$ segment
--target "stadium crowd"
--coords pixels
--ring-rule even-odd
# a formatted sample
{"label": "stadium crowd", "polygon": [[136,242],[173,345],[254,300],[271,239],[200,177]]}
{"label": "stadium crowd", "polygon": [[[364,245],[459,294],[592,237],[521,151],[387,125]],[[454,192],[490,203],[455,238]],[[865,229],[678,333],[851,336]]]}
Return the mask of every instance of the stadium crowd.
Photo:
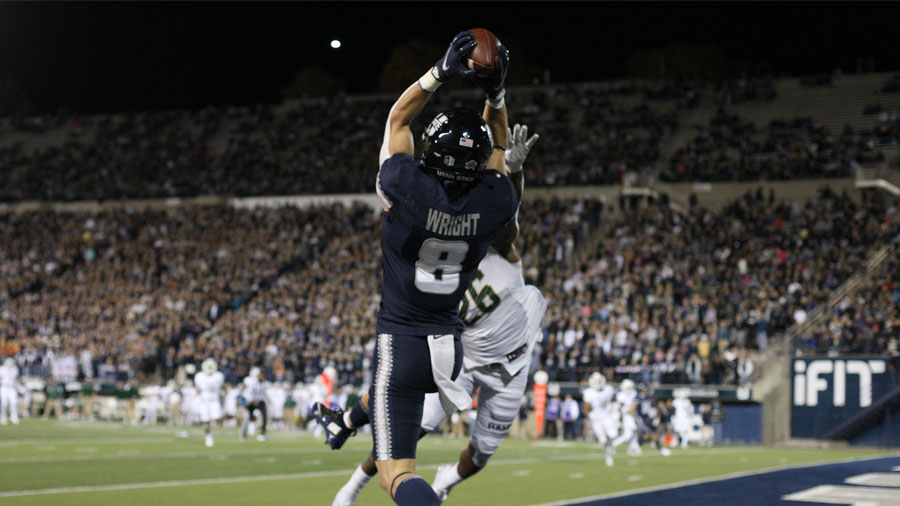
{"label": "stadium crowd", "polygon": [[811,331],[808,335],[795,336],[793,346],[800,353],[824,355],[845,354],[887,354],[893,356],[900,354],[900,266],[895,257],[885,262],[853,295],[848,295],[832,308],[828,319]]}
{"label": "stadium crowd", "polygon": [[[14,357],[23,374],[58,382],[151,383],[156,378],[174,378],[188,366],[213,356],[232,384],[258,364],[272,383],[313,383],[327,365],[337,369],[344,383],[361,386],[369,375],[379,290],[378,217],[363,205],[292,207],[243,209],[221,206],[195,206],[137,210],[124,208],[96,213],[44,211],[0,214],[0,353]],[[520,244],[527,281],[538,285],[551,301],[535,367],[547,370],[553,381],[580,382],[598,368],[615,380],[629,378],[641,383],[746,384],[753,368],[747,349],[766,349],[768,338],[801,322],[876,251],[900,234],[897,200],[866,190],[861,204],[825,188],[816,199],[801,206],[753,191],[716,212],[693,203],[685,215],[671,210],[666,199],[629,206],[623,199],[615,219],[601,200],[529,200],[520,212]],[[0,201],[106,199],[186,196],[369,192],[389,101],[382,97],[338,97],[282,105],[126,114],[97,118],[45,117],[22,128],[37,135],[66,126],[66,139],[34,149],[21,142],[0,146]],[[517,122],[541,125],[541,146],[528,161],[527,187],[620,183],[626,171],[648,167],[660,160],[660,145],[678,129],[680,110],[692,107],[707,88],[700,84],[664,83],[651,86],[541,85],[516,90],[510,114]],[[900,119],[882,109],[872,130],[831,132],[809,117],[773,122],[761,129],[722,108],[688,145],[673,154],[663,181],[783,179],[850,175],[856,167],[884,160],[880,147],[900,140]],[[897,265],[892,261],[862,291],[833,308],[830,321],[794,343],[799,351],[897,353]],[[717,90],[723,103],[773,99],[775,91],[770,80],[734,81]],[[422,117],[462,104],[473,96],[459,91],[436,97]],[[602,225],[609,230],[583,260],[574,254]]]}
{"label": "stadium crowd", "polygon": [[797,118],[790,120],[773,120],[765,129],[752,122],[743,122],[738,115],[719,109],[707,127],[698,129],[696,137],[673,154],[667,169],[659,174],[660,180],[668,182],[701,181],[732,181],[781,180],[805,178],[850,177],[858,167],[876,165],[886,158],[878,148],[882,145],[896,143],[899,138],[895,114],[892,122],[888,116],[871,130],[856,131],[848,124],[838,136],[811,118]]}
{"label": "stadium crowd", "polygon": [[[236,382],[253,365],[262,365],[271,381],[310,382],[327,366],[334,366],[347,384],[364,384],[372,351],[372,327],[378,304],[378,218],[367,207],[334,205],[301,210],[293,207],[245,209],[210,207],[56,215],[54,221],[39,213],[10,214],[3,222],[4,242],[14,247],[2,257],[5,302],[0,313],[0,339],[18,361],[23,373],[68,381],[86,379],[147,382],[155,373],[170,379],[180,367],[214,357],[230,381]],[[520,243],[528,280],[540,286],[550,301],[539,363],[557,381],[579,382],[599,367],[618,379],[628,377],[643,383],[741,384],[739,369],[745,348],[765,349],[768,337],[798,323],[836,287],[863,266],[868,256],[900,233],[896,202],[878,195],[858,204],[825,188],[819,198],[802,206],[776,200],[773,194],[749,193],[718,212],[696,205],[684,216],[657,202],[624,209],[592,255],[579,265],[573,265],[573,253],[603,221],[605,207],[599,200],[534,200],[522,207]],[[844,307],[850,321],[888,314],[873,306],[863,311]],[[880,325],[878,350],[897,344]],[[15,230],[32,229],[33,246],[24,243]]]}
{"label": "stadium crowd", "polygon": [[897,201],[885,198],[879,193],[868,193],[863,204],[855,204],[847,194],[836,195],[825,187],[818,198],[803,206],[775,200],[774,194],[749,193],[718,212],[695,206],[684,217],[659,204],[621,213],[613,231],[602,242],[595,255],[576,269],[550,271],[541,285],[551,301],[540,362],[554,380],[578,381],[599,368],[616,378],[628,377],[643,383],[741,384],[744,380],[739,370],[746,348],[764,349],[770,336],[804,320],[814,307],[827,301],[833,290],[863,266],[869,256],[900,234],[900,219]]}
{"label": "stadium crowd", "polygon": [[[242,209],[215,206],[157,210],[54,214],[55,220],[46,220],[43,213],[5,214],[3,237],[12,248],[0,258],[6,284],[0,321],[0,340],[15,354],[24,375],[47,376],[59,381],[99,378],[110,381],[147,381],[155,373],[171,378],[179,367],[213,357],[234,382],[253,365],[263,365],[273,381],[310,381],[329,365],[336,367],[348,383],[362,384],[371,344],[379,281],[378,228],[381,219],[361,204],[347,209],[339,205],[302,210],[294,207]],[[535,200],[521,217],[531,224],[523,234],[524,253],[533,271],[569,262],[574,248],[600,221],[604,204],[596,200],[551,201]],[[49,268],[53,262],[67,267]],[[28,236],[16,232],[29,229]]]}
{"label": "stadium crowd", "polygon": [[[274,195],[316,193],[356,193],[369,191],[370,179],[391,101],[380,96],[358,97],[341,96],[327,99],[311,99],[274,106],[204,108],[200,110],[133,113],[68,120],[43,118],[34,135],[64,127],[66,134],[62,141],[28,144],[20,140],[0,145],[0,202],[36,199],[54,201],[184,197],[203,195]],[[538,186],[619,183],[625,171],[646,168],[659,157],[659,143],[676,129],[677,98],[648,100],[640,87],[611,88],[594,85],[522,88],[510,102],[510,115],[522,123],[541,124],[546,146],[531,164],[537,169],[528,175],[527,185]],[[431,117],[439,111],[479,99],[470,93],[460,91],[435,97],[421,117]],[[578,132],[573,139],[568,132]]]}

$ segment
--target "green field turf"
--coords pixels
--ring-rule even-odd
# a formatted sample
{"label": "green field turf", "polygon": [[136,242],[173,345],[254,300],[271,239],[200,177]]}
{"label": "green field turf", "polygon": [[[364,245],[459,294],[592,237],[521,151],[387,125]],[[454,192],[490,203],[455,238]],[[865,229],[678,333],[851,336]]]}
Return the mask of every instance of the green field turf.
{"label": "green field turf", "polygon": [[[105,422],[45,421],[28,419],[18,426],[0,426],[0,505],[198,505],[330,505],[334,494],[371,447],[370,435],[361,434],[351,439],[342,451],[333,451],[305,431],[270,431],[268,442],[238,441],[236,429],[217,429],[215,448],[205,448],[200,428],[190,428],[188,438],[176,438],[178,428],[162,426],[129,426]],[[667,459],[646,446],[642,457],[617,456],[615,467],[606,468],[599,445],[581,442],[571,442],[506,440],[485,471],[456,487],[445,505],[532,505],[766,468],[892,454],[868,450],[812,450],[741,447],[677,450]],[[430,481],[438,464],[454,462],[466,440],[431,436],[422,440],[419,447],[420,473]],[[362,505],[393,505],[373,480],[357,502]]]}

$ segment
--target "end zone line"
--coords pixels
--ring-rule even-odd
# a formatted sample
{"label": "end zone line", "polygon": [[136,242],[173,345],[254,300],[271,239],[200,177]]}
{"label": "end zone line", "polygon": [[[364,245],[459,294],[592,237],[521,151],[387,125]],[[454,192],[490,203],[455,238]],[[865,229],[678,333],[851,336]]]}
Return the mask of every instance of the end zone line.
{"label": "end zone line", "polygon": [[662,491],[689,486],[716,482],[735,478],[739,478],[786,470],[865,461],[888,458],[895,458],[900,457],[900,453],[874,456],[853,458],[834,461],[779,466],[749,471],[742,471],[714,477],[701,478],[679,482],[617,492],[599,495],[531,505],[529,506],[570,506],[589,501],[594,501],[617,498],[646,493]]}

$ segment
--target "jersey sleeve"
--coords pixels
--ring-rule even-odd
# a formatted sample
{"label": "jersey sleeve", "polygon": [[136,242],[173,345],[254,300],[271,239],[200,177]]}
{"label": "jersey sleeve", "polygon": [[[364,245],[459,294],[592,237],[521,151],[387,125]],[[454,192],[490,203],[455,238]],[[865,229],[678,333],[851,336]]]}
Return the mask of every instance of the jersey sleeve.
{"label": "jersey sleeve", "polygon": [[498,212],[505,218],[502,222],[507,223],[516,217],[519,205],[517,193],[510,178],[499,173],[498,171],[492,169],[486,171],[485,179],[494,179],[498,182],[494,185],[494,204],[499,208]]}
{"label": "jersey sleeve", "polygon": [[405,153],[398,153],[386,159],[381,165],[376,181],[376,192],[388,209],[392,208],[395,202],[408,200],[415,192],[417,184],[421,184],[420,178],[425,175],[419,169],[419,165],[415,158]]}

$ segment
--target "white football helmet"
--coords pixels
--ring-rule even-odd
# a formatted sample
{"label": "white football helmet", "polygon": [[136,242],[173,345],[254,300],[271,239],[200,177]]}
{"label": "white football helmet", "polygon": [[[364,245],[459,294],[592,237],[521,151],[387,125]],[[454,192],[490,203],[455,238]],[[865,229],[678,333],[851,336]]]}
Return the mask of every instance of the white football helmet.
{"label": "white football helmet", "polygon": [[195,374],[196,372],[196,368],[195,364],[189,363],[191,364],[186,364],[184,369],[187,374]]}
{"label": "white football helmet", "polygon": [[607,382],[605,377],[599,372],[595,372],[590,375],[588,382],[589,386],[597,390],[601,389],[605,386]]}
{"label": "white football helmet", "polygon": [[202,371],[208,374],[213,374],[217,370],[217,366],[216,361],[212,358],[208,358],[202,362]]}
{"label": "white football helmet", "polygon": [[249,372],[249,376],[256,378],[261,374],[259,367],[252,367]]}
{"label": "white football helmet", "polygon": [[12,368],[15,367],[15,360],[11,357],[7,357],[4,361],[4,365],[8,368]]}
{"label": "white football helmet", "polygon": [[635,389],[635,385],[632,379],[626,379],[621,382],[620,387],[621,391],[632,391]]}

